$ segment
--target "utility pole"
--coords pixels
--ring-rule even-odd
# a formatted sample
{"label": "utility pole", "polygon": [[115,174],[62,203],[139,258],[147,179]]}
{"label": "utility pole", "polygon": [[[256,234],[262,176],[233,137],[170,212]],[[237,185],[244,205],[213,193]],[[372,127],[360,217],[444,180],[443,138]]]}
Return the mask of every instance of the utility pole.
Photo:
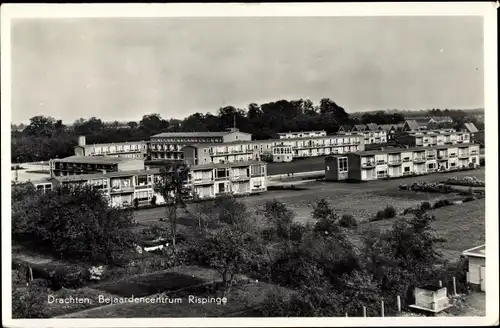
{"label": "utility pole", "polygon": [[236,129],[236,112],[234,112],[233,115],[233,128]]}

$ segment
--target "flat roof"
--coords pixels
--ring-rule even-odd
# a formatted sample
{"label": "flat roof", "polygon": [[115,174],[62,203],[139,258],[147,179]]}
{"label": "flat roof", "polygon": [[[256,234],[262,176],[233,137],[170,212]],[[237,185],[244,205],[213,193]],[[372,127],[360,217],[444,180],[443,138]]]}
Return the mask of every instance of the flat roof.
{"label": "flat roof", "polygon": [[266,164],[266,162],[258,161],[254,160],[256,161],[249,161],[222,163],[212,163],[206,164],[194,165],[190,167],[190,170],[202,170],[206,169],[223,168],[235,167],[244,166],[264,164]]}
{"label": "flat roof", "polygon": [[297,131],[299,132],[293,131],[277,133],[279,135],[284,135],[292,133],[292,134],[303,133],[315,133],[322,132],[326,133],[326,130],[317,130],[313,131]]}
{"label": "flat roof", "polygon": [[468,256],[477,257],[481,257],[485,258],[486,256],[486,247],[484,243],[483,245],[477,246],[473,248],[466,250],[463,253],[463,255]]}
{"label": "flat roof", "polygon": [[136,161],[142,159],[136,159],[124,157],[112,156],[72,156],[60,159],[55,159],[54,162],[73,163],[98,164],[117,164],[122,162],[131,161]]}
{"label": "flat roof", "polygon": [[138,175],[157,174],[160,172],[160,168],[151,168],[153,169],[135,170],[131,170],[114,172],[91,174],[74,175],[54,177],[52,178],[61,182],[76,181],[80,181],[96,179],[109,178],[121,177]]}
{"label": "flat roof", "polygon": [[151,138],[155,138],[159,137],[160,138],[165,137],[163,138],[170,137],[222,137],[229,134],[235,133],[250,134],[245,132],[237,131],[219,131],[215,132],[166,132],[158,134],[151,136]]}
{"label": "flat roof", "polygon": [[77,145],[74,147],[94,147],[113,146],[127,145],[136,144],[146,144],[149,142],[147,141],[142,140],[140,141],[129,141],[113,143],[87,143],[84,145],[83,146]]}
{"label": "flat roof", "polygon": [[[343,134],[322,136],[306,137],[291,138],[277,139],[255,140],[245,140],[229,142],[221,143],[197,143],[184,146],[187,147],[193,147],[197,148],[201,147],[222,146],[230,145],[249,144],[257,144],[272,143],[276,142],[280,143],[288,141],[300,141],[309,139],[312,140],[317,140],[333,138],[343,138],[357,136],[363,136],[360,134],[355,133],[347,135]],[[338,145],[341,146],[343,145]]]}

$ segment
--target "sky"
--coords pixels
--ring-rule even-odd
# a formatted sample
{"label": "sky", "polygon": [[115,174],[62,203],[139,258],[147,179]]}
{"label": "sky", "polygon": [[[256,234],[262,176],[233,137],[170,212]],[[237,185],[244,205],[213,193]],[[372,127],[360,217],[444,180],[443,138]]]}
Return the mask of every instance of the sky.
{"label": "sky", "polygon": [[139,121],[145,114],[158,113],[164,118],[182,118],[196,112],[215,112],[221,107],[230,105],[242,108],[253,102],[260,104],[271,101],[307,98],[317,102],[324,97],[330,98],[350,112],[391,109],[407,110],[437,108],[484,108],[483,17],[417,17],[295,17],[141,18],[17,19],[12,21],[11,39],[12,55],[12,123],[26,122],[35,115],[49,115],[70,124],[79,118],[97,117],[107,121]]}

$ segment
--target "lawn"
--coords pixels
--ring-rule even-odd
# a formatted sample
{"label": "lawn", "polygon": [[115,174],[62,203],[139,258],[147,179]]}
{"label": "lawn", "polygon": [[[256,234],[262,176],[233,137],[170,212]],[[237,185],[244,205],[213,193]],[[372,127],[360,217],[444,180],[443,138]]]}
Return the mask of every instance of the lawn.
{"label": "lawn", "polygon": [[[189,294],[198,297],[216,298],[221,296],[208,293],[202,288],[197,288],[190,290],[186,290],[181,293],[174,293],[168,296],[172,299],[180,298],[181,301],[174,304],[156,303],[157,304],[145,303],[133,303],[113,305],[69,315],[65,318],[106,318],[115,317],[122,318],[145,317],[222,317],[231,316],[251,309],[259,305],[266,297],[268,292],[275,288],[289,294],[293,292],[287,289],[259,282],[260,283],[249,283],[242,285],[233,287],[227,297],[227,301],[225,305],[214,302],[205,304],[197,304],[189,302]],[[152,298],[157,295],[151,295]]]}
{"label": "lawn", "polygon": [[[485,242],[485,199],[480,199],[462,204],[448,206],[429,211],[430,214],[435,215],[436,219],[430,226],[436,231],[437,236],[446,240],[439,248],[443,255],[443,258],[450,260],[457,260],[462,252],[467,249],[477,246]],[[380,229],[385,230],[391,228],[396,219],[389,219],[380,221],[365,223],[360,226],[360,233],[373,229]],[[406,215],[406,219],[411,218],[411,215]]]}

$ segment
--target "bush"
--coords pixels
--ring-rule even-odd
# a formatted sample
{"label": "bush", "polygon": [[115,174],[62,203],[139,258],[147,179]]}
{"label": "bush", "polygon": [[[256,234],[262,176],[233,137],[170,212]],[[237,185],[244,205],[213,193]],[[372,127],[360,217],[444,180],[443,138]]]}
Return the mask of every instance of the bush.
{"label": "bush", "polygon": [[396,212],[395,208],[391,206],[387,206],[384,210],[384,218],[392,218],[396,216]]}
{"label": "bush", "polygon": [[357,222],[355,218],[352,215],[348,214],[343,214],[340,220],[339,219],[339,224],[341,227],[348,228],[356,228],[357,226]]}
{"label": "bush", "polygon": [[371,222],[383,220],[385,218],[385,214],[384,210],[381,210],[377,212],[375,216],[370,218],[369,221]]}
{"label": "bush", "polygon": [[156,195],[153,195],[151,199],[151,205],[154,205],[152,206],[156,205],[157,198]]}
{"label": "bush", "polygon": [[63,267],[56,269],[49,274],[49,278],[51,289],[58,290],[64,287],[65,288],[74,289],[81,288],[85,283],[89,281],[90,277],[90,273],[88,268],[82,267]]}
{"label": "bush", "polygon": [[476,199],[474,196],[469,196],[465,198],[461,201],[464,202],[468,202],[472,201]]}
{"label": "bush", "polygon": [[435,209],[443,207],[452,205],[452,202],[450,200],[444,199],[445,200],[440,200],[435,203],[433,207]]}
{"label": "bush", "polygon": [[420,207],[420,208],[422,211],[426,211],[432,208],[432,204],[431,206],[430,202],[423,202]]}

